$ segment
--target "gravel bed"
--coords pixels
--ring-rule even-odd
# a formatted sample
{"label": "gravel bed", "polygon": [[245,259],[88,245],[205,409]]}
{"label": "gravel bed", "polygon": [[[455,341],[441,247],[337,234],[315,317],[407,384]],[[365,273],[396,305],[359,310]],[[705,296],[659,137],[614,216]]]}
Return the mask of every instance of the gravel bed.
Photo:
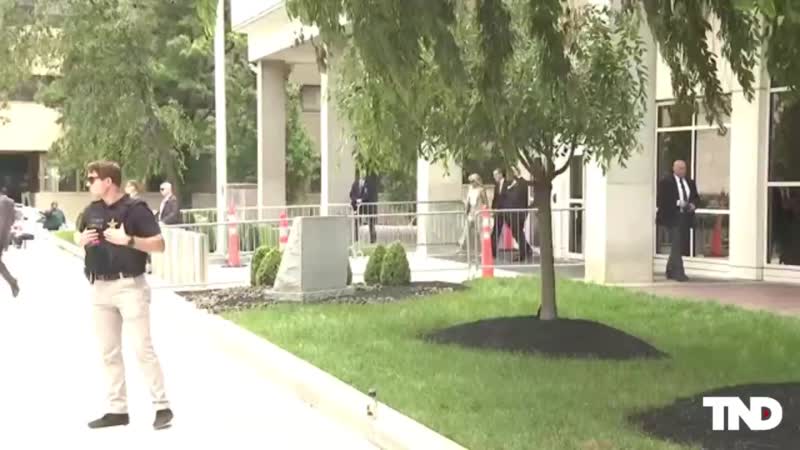
{"label": "gravel bed", "polygon": [[[465,285],[443,282],[416,282],[406,286],[370,286],[362,284],[353,285],[356,289],[355,293],[322,301],[318,303],[362,305],[391,303],[410,300],[433,295],[458,291],[466,289]],[[188,301],[195,303],[197,307],[216,314],[228,311],[237,311],[268,307],[279,302],[264,297],[264,288],[244,287],[210,290],[177,292]]]}

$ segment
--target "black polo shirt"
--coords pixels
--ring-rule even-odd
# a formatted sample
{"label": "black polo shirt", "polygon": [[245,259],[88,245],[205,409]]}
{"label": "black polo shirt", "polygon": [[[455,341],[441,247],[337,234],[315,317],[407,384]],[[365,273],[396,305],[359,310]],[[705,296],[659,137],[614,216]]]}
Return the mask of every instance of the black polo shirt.
{"label": "black polo shirt", "polygon": [[108,205],[102,200],[93,202],[85,209],[77,226],[79,232],[92,227],[97,230],[100,238],[99,244],[87,246],[85,261],[87,273],[102,274],[122,273],[135,275],[144,274],[148,254],[130,247],[111,244],[104,240],[103,232],[110,227],[117,228],[124,225],[126,233],[130,236],[145,238],[156,236],[162,232],[146,202],[139,199],[132,199],[126,194],[115,203]]}

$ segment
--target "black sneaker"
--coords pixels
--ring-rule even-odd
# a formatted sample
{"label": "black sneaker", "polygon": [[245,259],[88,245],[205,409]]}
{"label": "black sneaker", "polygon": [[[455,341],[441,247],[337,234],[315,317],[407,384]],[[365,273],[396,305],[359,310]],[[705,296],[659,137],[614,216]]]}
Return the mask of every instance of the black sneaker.
{"label": "black sneaker", "polygon": [[171,426],[171,422],[174,416],[172,411],[168,408],[156,411],[156,416],[153,425],[154,429],[157,430],[168,428]]}
{"label": "black sneaker", "polygon": [[120,414],[108,413],[102,417],[93,421],[88,424],[89,428],[94,429],[110,427],[117,426],[127,426],[129,423],[129,414]]}

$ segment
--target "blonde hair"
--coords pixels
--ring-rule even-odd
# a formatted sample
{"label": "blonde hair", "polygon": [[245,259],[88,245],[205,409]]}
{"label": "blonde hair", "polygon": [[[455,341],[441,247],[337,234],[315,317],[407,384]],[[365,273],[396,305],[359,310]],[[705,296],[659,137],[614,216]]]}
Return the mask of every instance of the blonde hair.
{"label": "blonde hair", "polygon": [[468,181],[471,182],[475,182],[479,185],[482,185],[482,178],[477,173],[473,173],[468,176]]}
{"label": "blonde hair", "polygon": [[126,182],[126,187],[133,187],[134,189],[137,193],[141,193],[142,191],[142,187],[141,183],[135,180],[130,180]]}

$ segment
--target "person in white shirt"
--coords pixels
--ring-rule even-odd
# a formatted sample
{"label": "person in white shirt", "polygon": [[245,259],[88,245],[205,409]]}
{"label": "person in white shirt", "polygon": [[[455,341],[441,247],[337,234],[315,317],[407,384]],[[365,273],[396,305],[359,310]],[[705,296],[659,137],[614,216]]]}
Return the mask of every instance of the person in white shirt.
{"label": "person in white shirt", "polygon": [[473,173],[468,178],[469,186],[465,200],[466,221],[464,231],[460,240],[460,248],[463,252],[467,247],[467,239],[474,252],[475,250],[479,255],[481,247],[479,242],[476,237],[477,235],[477,228],[475,222],[476,218],[480,219],[480,212],[484,206],[488,208],[488,197],[482,182],[481,178],[477,173]]}
{"label": "person in white shirt", "polygon": [[700,198],[694,181],[686,176],[686,162],[677,159],[673,164],[672,174],[665,177],[659,182],[657,197],[657,209],[656,224],[668,230],[671,242],[671,250],[666,269],[666,278],[683,282],[688,281],[684,268],[682,257],[684,246],[688,239],[690,229],[694,226],[694,217]]}

